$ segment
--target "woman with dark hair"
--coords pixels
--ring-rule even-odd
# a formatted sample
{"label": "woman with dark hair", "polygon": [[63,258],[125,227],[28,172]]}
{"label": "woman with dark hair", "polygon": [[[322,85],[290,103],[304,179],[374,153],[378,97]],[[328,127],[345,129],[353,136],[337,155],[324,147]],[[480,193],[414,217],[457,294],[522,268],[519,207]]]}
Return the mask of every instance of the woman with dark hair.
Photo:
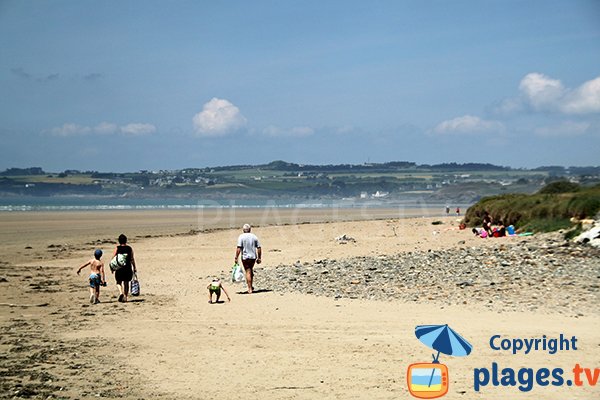
{"label": "woman with dark hair", "polygon": [[482,220],[483,228],[484,229],[485,229],[489,237],[490,236],[493,234],[492,227],[492,223],[493,221],[491,217],[487,211],[484,211],[483,222]]}
{"label": "woman with dark hair", "polygon": [[127,302],[127,297],[129,293],[129,286],[134,274],[137,270],[133,250],[127,243],[127,238],[124,234],[120,234],[118,238],[118,244],[115,250],[113,257],[119,254],[125,255],[125,266],[119,268],[114,272],[117,285],[120,293],[118,300],[120,302]]}

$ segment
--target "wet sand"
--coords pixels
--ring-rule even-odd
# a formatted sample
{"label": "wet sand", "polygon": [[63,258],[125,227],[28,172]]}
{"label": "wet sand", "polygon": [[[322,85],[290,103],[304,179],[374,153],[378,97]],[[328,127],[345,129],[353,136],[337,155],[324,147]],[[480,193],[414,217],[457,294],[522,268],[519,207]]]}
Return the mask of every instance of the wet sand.
{"label": "wet sand", "polygon": [[[95,244],[107,244],[116,242],[116,238],[121,232],[125,232],[131,240],[153,237],[186,234],[238,227],[250,220],[255,227],[274,225],[291,225],[311,223],[356,220],[368,220],[440,214],[439,210],[427,208],[339,208],[321,209],[299,208],[228,208],[220,209],[208,208],[193,210],[116,210],[94,211],[28,212],[8,212],[0,213],[0,240],[5,261],[21,263],[25,261],[42,260],[48,255],[55,259],[56,252],[62,253],[81,250]],[[56,249],[50,253],[47,249]]]}

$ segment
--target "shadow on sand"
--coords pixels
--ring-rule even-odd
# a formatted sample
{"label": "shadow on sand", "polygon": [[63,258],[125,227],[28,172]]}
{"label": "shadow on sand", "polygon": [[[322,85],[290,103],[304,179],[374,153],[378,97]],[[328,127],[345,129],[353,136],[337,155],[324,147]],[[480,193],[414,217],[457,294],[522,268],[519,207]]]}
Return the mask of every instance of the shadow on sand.
{"label": "shadow on sand", "polygon": [[[272,290],[270,289],[256,289],[258,290],[254,290],[252,294],[256,294],[272,292]],[[238,291],[237,294],[241,294],[244,295],[248,294],[247,291]]]}

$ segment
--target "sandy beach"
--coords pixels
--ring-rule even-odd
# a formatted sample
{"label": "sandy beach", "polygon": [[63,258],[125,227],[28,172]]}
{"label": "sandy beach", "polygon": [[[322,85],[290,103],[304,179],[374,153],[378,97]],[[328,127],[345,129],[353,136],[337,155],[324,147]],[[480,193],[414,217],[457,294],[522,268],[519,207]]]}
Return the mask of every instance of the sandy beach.
{"label": "sandy beach", "polygon": [[[448,399],[596,399],[600,392],[584,378],[582,386],[532,384],[528,391],[524,381],[512,385],[482,385],[477,393],[473,384],[482,368],[519,369],[563,369],[565,380],[572,380],[575,364],[592,369],[600,367],[600,315],[598,311],[598,262],[570,247],[563,258],[537,258],[535,267],[547,271],[548,279],[520,286],[486,285],[475,279],[477,294],[459,304],[450,299],[465,287],[441,283],[429,288],[427,276],[414,282],[417,299],[334,296],[336,293],[309,294],[272,281],[275,272],[285,266],[301,275],[322,260],[353,264],[402,255],[444,254],[448,251],[495,253],[519,246],[520,251],[553,256],[563,244],[548,247],[546,237],[478,240],[467,230],[457,230],[457,219],[413,209],[249,210],[58,212],[0,213],[0,240],[3,258],[0,262],[1,398],[45,398],[205,399],[217,397],[228,399],[375,399],[410,398],[406,373],[410,363],[430,362],[432,350],[419,342],[414,333],[416,325],[448,324],[473,345],[473,352],[467,357],[440,356],[440,361],[450,369]],[[128,234],[138,265],[143,294],[126,304],[118,303],[114,278],[108,276],[108,286],[101,291],[102,304],[88,304],[87,273],[77,277],[75,268],[91,257],[94,248],[102,248],[106,265],[120,232]],[[244,222],[251,223],[263,246],[263,265],[256,271],[256,294],[245,294],[243,284],[228,283],[237,237]],[[577,349],[557,351],[533,350],[528,354],[492,349],[489,341],[495,334],[507,339],[557,338],[561,335],[577,338]],[[232,302],[208,305],[206,286],[214,275],[222,277]],[[573,275],[585,272],[586,283],[553,272],[565,261]],[[494,262],[482,266],[465,263],[462,270],[489,268],[516,268]],[[355,283],[368,286],[364,292],[381,290],[381,281]],[[502,308],[508,302],[519,305],[520,296],[527,297],[527,307]],[[486,299],[499,295],[504,301],[491,304]],[[355,240],[342,242],[335,239],[345,234]],[[450,300],[427,294],[444,292]],[[397,285],[397,277],[389,276],[389,285]],[[579,309],[566,304],[576,298]]]}

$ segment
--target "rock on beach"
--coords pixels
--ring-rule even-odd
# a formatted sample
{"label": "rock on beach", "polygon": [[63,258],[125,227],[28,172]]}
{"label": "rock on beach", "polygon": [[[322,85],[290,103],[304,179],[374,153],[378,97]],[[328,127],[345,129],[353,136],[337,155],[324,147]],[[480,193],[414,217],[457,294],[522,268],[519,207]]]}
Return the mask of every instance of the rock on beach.
{"label": "rock on beach", "polygon": [[407,302],[435,302],[441,306],[455,304],[480,304],[498,311],[545,310],[567,314],[597,313],[598,296],[600,285],[600,250],[564,240],[557,234],[536,235],[520,242],[510,242],[511,239],[498,239],[498,244],[490,247],[460,247],[448,250],[405,252],[390,256],[358,257],[335,260],[329,259],[316,260],[311,263],[296,263],[257,270],[262,285],[278,292],[297,292],[337,298],[384,300],[399,300]]}

